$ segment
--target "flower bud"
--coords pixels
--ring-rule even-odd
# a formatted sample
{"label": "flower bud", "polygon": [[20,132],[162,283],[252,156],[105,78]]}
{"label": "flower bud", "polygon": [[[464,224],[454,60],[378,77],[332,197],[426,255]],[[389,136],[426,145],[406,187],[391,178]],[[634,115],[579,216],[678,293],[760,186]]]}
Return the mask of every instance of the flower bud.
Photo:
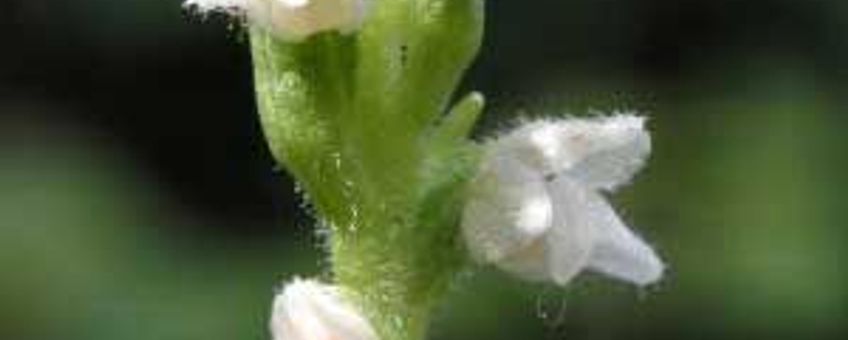
{"label": "flower bud", "polygon": [[368,0],[188,0],[184,3],[188,6],[195,6],[202,11],[221,11],[246,17],[248,23],[266,28],[279,38],[288,41],[299,41],[318,33],[333,31],[344,33],[351,33],[357,30],[361,25],[367,12]]}
{"label": "flower bud", "polygon": [[365,317],[352,305],[346,301],[337,287],[325,284],[312,280],[302,280],[297,278],[284,287],[281,293],[276,296],[273,303],[272,316],[270,322],[270,329],[274,340],[378,340],[376,333]]}

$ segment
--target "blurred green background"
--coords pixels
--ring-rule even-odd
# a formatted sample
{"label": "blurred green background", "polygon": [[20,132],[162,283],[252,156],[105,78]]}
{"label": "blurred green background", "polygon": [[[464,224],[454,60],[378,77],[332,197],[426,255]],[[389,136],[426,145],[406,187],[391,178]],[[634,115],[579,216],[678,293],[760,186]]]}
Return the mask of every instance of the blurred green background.
{"label": "blurred green background", "polygon": [[[487,39],[481,56],[462,87],[486,92],[492,103],[478,134],[483,137],[511,125],[519,117],[633,110],[649,115],[656,149],[646,170],[614,199],[624,218],[651,241],[670,265],[667,280],[644,291],[587,274],[566,289],[524,283],[490,269],[475,269],[463,275],[435,319],[431,339],[841,339],[848,334],[848,217],[844,191],[848,177],[848,0],[489,0]],[[289,177],[273,163],[262,140],[253,102],[249,59],[244,37],[218,15],[205,20],[183,13],[177,0],[5,0],[0,7],[0,318],[0,339],[158,339],[267,339],[265,321],[274,288],[286,277],[319,275],[327,268],[309,214]]]}

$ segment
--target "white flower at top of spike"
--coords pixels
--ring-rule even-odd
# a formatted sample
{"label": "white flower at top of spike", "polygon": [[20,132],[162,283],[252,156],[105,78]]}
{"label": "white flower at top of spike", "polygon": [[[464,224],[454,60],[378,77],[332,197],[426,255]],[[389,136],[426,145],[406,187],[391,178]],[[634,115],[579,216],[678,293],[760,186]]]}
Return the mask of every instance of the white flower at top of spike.
{"label": "white flower at top of spike", "polygon": [[274,299],[270,324],[273,340],[378,340],[376,333],[365,317],[343,298],[337,287],[323,284],[313,280],[302,280],[297,278],[284,287],[282,291]]}
{"label": "white flower at top of spike", "polygon": [[478,173],[472,182],[462,221],[463,235],[474,258],[481,262],[492,263],[504,270],[529,280],[552,281],[563,286],[585,268],[640,285],[650,284],[661,277],[664,266],[653,250],[624,224],[602,195],[600,191],[612,191],[629,180],[639,169],[650,152],[650,136],[644,128],[644,118],[630,115],[616,115],[611,117],[576,118],[528,123],[488,143]]}
{"label": "white flower at top of spike", "polygon": [[185,0],[186,6],[195,6],[202,11],[221,11],[246,17],[249,23],[268,28],[279,38],[290,41],[299,41],[317,33],[332,31],[338,31],[344,33],[351,33],[357,30],[362,24],[367,11],[369,0]]}

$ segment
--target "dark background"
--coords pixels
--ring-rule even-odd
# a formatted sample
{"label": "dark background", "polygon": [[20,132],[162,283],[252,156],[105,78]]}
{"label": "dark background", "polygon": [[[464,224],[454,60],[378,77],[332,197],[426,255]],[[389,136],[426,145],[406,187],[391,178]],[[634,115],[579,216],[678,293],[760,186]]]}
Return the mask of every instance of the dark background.
{"label": "dark background", "polygon": [[[488,136],[521,117],[635,110],[650,116],[656,149],[647,169],[614,199],[625,218],[653,243],[671,267],[667,280],[643,292],[587,274],[567,289],[523,283],[491,270],[474,270],[463,276],[433,324],[432,339],[680,339],[759,338],[838,339],[848,334],[848,221],[843,190],[848,182],[848,2],[837,0],[489,0],[486,45],[462,87],[484,91],[491,103],[477,135]],[[289,177],[272,161],[262,138],[253,100],[250,60],[244,36],[220,15],[202,19],[182,11],[178,0],[6,0],[0,7],[0,338],[38,339],[264,339],[267,308],[275,284],[294,275],[313,276],[325,269],[309,214]]]}

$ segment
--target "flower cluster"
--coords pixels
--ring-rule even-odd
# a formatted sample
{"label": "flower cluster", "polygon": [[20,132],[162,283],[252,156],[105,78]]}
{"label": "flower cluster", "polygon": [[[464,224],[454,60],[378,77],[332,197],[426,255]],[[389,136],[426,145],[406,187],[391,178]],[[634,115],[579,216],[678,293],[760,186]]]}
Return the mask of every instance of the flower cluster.
{"label": "flower cluster", "polygon": [[[564,286],[582,271],[591,270],[641,286],[660,280],[665,266],[651,247],[625,225],[604,197],[629,181],[642,166],[652,149],[644,118],[627,114],[530,122],[480,145],[467,138],[483,107],[483,97],[476,93],[452,107],[448,100],[481,45],[484,0],[373,1],[375,15],[369,15],[372,0],[185,0],[185,4],[202,12],[218,11],[240,17],[250,26],[258,106],[271,151],[298,179],[320,215],[332,228],[332,258],[336,286],[299,278],[286,285],[274,300],[270,326],[274,340],[363,340],[424,338],[428,314],[468,259],[467,248],[472,258],[528,280],[553,282]],[[324,33],[351,34],[362,28],[369,17],[367,28],[353,40],[331,34],[308,38]]]}
{"label": "flower cluster", "polygon": [[629,230],[602,196],[602,191],[610,192],[628,181],[642,165],[650,150],[650,135],[644,130],[644,118],[628,115],[587,119],[570,119],[529,123],[488,143],[478,174],[471,184],[470,196],[465,207],[462,226],[467,245],[475,258],[481,262],[493,264],[506,271],[528,280],[549,281],[564,285],[585,268],[640,285],[650,284],[661,277],[664,266],[652,249]]}

